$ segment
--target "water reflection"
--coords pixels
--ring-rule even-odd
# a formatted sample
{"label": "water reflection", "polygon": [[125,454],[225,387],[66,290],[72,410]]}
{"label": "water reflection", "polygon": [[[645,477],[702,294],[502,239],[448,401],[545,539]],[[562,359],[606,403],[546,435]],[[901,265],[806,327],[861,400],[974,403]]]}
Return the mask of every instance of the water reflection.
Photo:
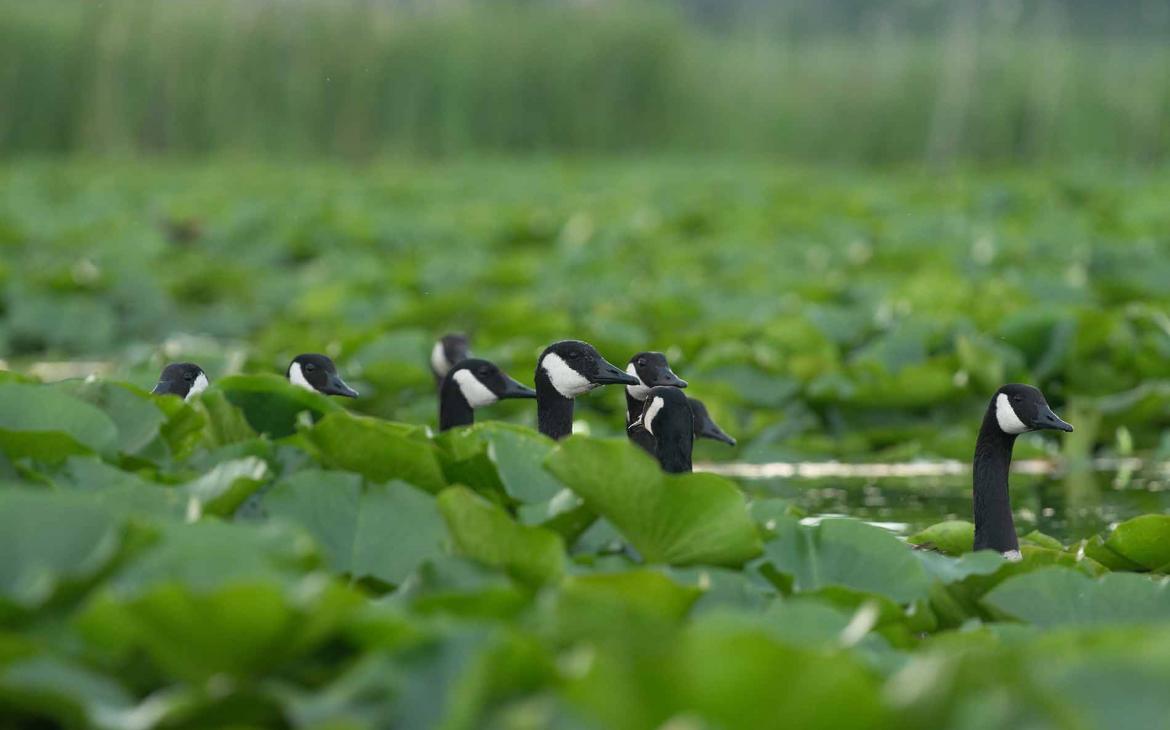
{"label": "water reflection", "polygon": [[[810,522],[829,516],[848,515],[878,524],[900,535],[908,535],[928,525],[947,519],[972,520],[969,466],[960,462],[918,462],[903,464],[810,463],[761,465],[725,464],[700,467],[735,478],[750,494],[787,498],[810,514]],[[1115,524],[1141,514],[1170,512],[1170,499],[1164,463],[1146,464],[1134,459],[1093,463],[1091,468],[1064,471],[1050,461],[1022,462],[1013,465],[1011,487],[1017,530],[1022,536],[1035,529],[1069,543],[1108,530]]]}

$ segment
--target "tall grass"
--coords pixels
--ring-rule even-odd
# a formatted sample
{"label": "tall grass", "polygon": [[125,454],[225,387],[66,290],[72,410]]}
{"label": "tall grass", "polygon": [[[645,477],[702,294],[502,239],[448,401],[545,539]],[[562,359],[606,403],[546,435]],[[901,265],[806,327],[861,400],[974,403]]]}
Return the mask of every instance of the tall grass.
{"label": "tall grass", "polygon": [[627,4],[443,5],[441,10],[413,10],[374,1],[206,0],[196,3],[163,0],[53,1],[0,0],[0,155],[49,154],[233,153],[365,159],[390,154],[450,156],[472,153],[650,153],[700,150],[854,162],[1049,161],[1091,158],[1160,163],[1170,154],[1170,46],[1163,37],[1083,36],[1051,26],[988,24],[978,3],[959,3],[935,34],[883,27],[795,35],[776,28],[710,33],[665,7]]}

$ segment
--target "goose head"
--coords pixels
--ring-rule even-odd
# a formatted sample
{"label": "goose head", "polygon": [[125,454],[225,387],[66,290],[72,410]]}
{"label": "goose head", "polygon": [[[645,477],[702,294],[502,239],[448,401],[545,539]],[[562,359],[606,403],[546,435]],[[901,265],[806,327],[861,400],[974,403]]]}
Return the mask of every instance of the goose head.
{"label": "goose head", "polygon": [[441,383],[442,379],[447,375],[456,364],[470,356],[469,339],[465,334],[453,333],[441,337],[433,346],[430,357],[430,363],[431,369],[437,381]]}
{"label": "goose head", "polygon": [[493,404],[502,399],[519,398],[536,398],[537,392],[525,386],[504,373],[500,368],[490,361],[474,358],[465,358],[448,372],[445,388],[455,387],[471,408],[478,408]]}
{"label": "goose head", "polygon": [[286,373],[289,381],[295,385],[324,394],[356,398],[359,394],[347,385],[337,372],[335,364],[329,357],[319,354],[300,354],[290,364]]}
{"label": "goose head", "polygon": [[669,386],[679,388],[687,388],[687,382],[678,377],[671,369],[665,355],[659,352],[648,351],[639,353],[633,356],[627,365],[626,372],[638,380],[637,385],[627,385],[627,391],[635,400],[644,401],[648,395],[651,388],[659,386]]}
{"label": "goose head", "polygon": [[996,424],[1003,433],[1013,435],[1039,430],[1057,430],[1067,432],[1073,432],[1073,426],[1060,418],[1053,412],[1040,390],[1032,386],[1021,384],[1009,384],[1001,387],[993,399]]}
{"label": "goose head", "polygon": [[177,395],[186,400],[204,391],[209,386],[209,381],[201,367],[193,363],[182,362],[169,364],[163,369],[158,382],[151,392],[158,395],[168,394]]}
{"label": "goose head", "polygon": [[592,345],[578,340],[565,340],[553,344],[546,348],[539,359],[537,369],[538,383],[542,374],[561,397],[571,399],[607,384],[638,385],[640,381],[604,359]]}
{"label": "goose head", "polygon": [[696,398],[687,398],[693,415],[694,437],[699,438],[705,438],[718,441],[733,446],[737,443],[736,439],[725,433],[711,417],[704,403]]}

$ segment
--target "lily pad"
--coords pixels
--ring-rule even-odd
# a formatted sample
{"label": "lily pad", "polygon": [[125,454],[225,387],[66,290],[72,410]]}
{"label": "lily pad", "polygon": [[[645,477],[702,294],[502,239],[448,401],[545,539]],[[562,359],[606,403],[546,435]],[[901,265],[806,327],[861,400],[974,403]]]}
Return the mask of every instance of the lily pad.
{"label": "lily pad", "polygon": [[341,412],[337,412],[325,417],[304,435],[320,452],[327,465],[358,473],[375,482],[401,480],[431,492],[437,492],[447,486],[434,444],[417,429]]}
{"label": "lily pad", "polygon": [[433,496],[402,482],[363,485],[360,475],[306,469],[276,484],[263,498],[264,507],[270,516],[293,521],[308,530],[320,543],[330,566],[335,570],[361,578],[370,576],[397,586],[424,561],[442,554],[446,531]]}
{"label": "lily pad", "polygon": [[286,379],[273,375],[236,375],[219,380],[212,388],[224,394],[230,402],[240,408],[251,427],[260,433],[267,433],[275,439],[295,433],[298,414],[309,411],[317,419],[327,414],[343,410],[341,406],[322,394],[292,385]]}
{"label": "lily pad", "polygon": [[971,522],[959,520],[952,520],[935,524],[907,538],[909,544],[932,548],[946,554],[955,556],[972,551],[974,542],[974,526]]}
{"label": "lily pad", "polygon": [[438,504],[459,552],[482,563],[505,570],[519,581],[531,585],[538,585],[558,580],[564,572],[564,544],[559,535],[546,529],[517,524],[501,509],[465,487],[456,486],[445,490],[438,496]]}
{"label": "lily pad", "polygon": [[1118,525],[1105,542],[1105,547],[1149,571],[1170,572],[1170,515],[1151,515],[1138,516]]}
{"label": "lily pad", "polygon": [[48,600],[61,583],[88,578],[107,564],[117,552],[121,539],[118,521],[108,512],[79,495],[43,493],[12,489],[0,489],[0,600],[26,608],[35,608]]}
{"label": "lily pad", "polygon": [[761,542],[757,528],[748,513],[743,494],[732,482],[712,474],[665,475],[652,458],[624,440],[598,440],[574,436],[562,442],[550,455],[547,466],[552,473],[581,497],[589,507],[612,522],[647,562],[678,565],[701,564],[738,566],[761,553]]}
{"label": "lily pad", "polygon": [[1065,567],[1048,567],[1007,579],[982,598],[984,603],[1013,618],[1045,627],[1068,625],[1089,625],[1146,623],[1170,620],[1170,584],[1153,581],[1145,576],[1129,573],[1111,573],[1095,579]]}
{"label": "lily pad", "polygon": [[829,519],[812,526],[802,525],[793,520],[779,522],[776,537],[765,545],[766,560],[775,570],[792,577],[794,591],[814,591],[838,587],[883,596],[895,602],[904,604],[926,596],[932,581],[923,565],[902,542],[885,530],[856,520]]}
{"label": "lily pad", "polygon": [[0,450],[12,459],[27,457],[44,462],[58,462],[71,455],[95,452],[105,454],[113,453],[118,441],[118,428],[110,417],[94,406],[53,386],[18,383],[2,383],[0,387]]}

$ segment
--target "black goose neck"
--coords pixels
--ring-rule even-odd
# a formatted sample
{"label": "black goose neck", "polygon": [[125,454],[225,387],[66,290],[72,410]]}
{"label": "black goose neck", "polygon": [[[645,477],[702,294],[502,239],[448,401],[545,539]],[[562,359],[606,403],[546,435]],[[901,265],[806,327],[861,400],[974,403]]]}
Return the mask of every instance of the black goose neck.
{"label": "black goose neck", "polygon": [[440,390],[439,427],[440,431],[444,431],[454,427],[474,424],[474,410],[463,395],[453,378],[447,377],[443,382]]}
{"label": "black goose neck", "polygon": [[539,432],[555,440],[559,440],[571,435],[574,409],[574,400],[563,396],[556,390],[544,369],[538,366],[535,376],[535,389],[537,393],[537,411]]}
{"label": "black goose neck", "polygon": [[654,452],[663,470],[669,473],[688,473],[692,471],[693,430],[688,423],[688,429],[664,429],[657,435],[651,437],[655,445]]}
{"label": "black goose neck", "polygon": [[636,420],[641,415],[645,402],[637,399],[632,396],[626,387],[625,394],[627,407],[626,414],[626,425],[628,426]]}
{"label": "black goose neck", "polygon": [[642,414],[645,402],[632,397],[626,390],[627,410],[626,414],[627,436],[630,441],[651,455],[656,456],[656,448],[654,436],[643,427],[630,427]]}
{"label": "black goose neck", "polygon": [[1009,488],[1009,472],[1016,435],[1006,433],[999,427],[994,400],[984,417],[977,440],[973,464],[973,492],[975,532],[974,550],[992,549],[1002,553],[1019,549],[1011,507]]}

